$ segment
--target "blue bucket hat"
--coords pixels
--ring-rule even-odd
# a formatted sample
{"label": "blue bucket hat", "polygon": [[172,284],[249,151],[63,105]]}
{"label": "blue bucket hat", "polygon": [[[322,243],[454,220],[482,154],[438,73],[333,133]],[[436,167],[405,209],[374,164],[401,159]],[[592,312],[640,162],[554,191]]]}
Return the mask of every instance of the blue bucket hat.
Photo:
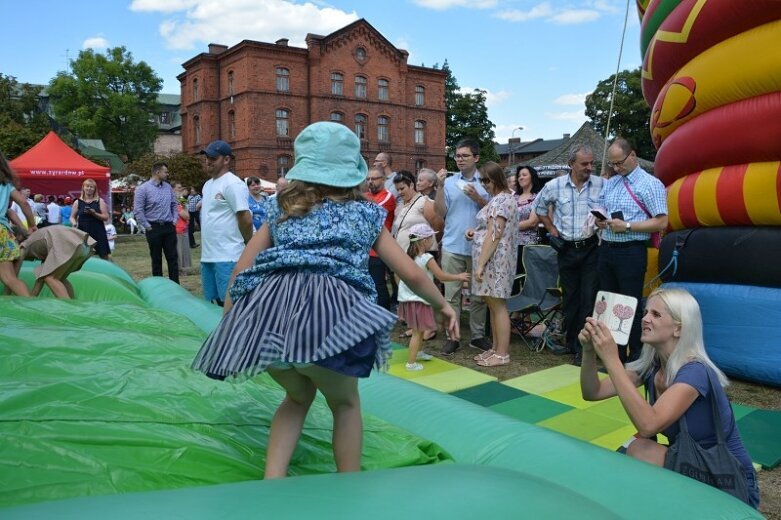
{"label": "blue bucket hat", "polygon": [[317,122],[306,127],[297,137],[294,143],[295,157],[295,164],[285,176],[289,180],[296,180],[311,183],[343,188],[354,187],[362,183],[367,177],[368,167],[360,152],[360,141],[350,129],[340,123],[326,122]]}

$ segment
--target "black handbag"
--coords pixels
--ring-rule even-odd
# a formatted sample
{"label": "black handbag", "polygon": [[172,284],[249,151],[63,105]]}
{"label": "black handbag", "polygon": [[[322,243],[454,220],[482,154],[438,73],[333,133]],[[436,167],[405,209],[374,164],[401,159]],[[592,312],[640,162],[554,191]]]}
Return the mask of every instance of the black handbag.
{"label": "black handbag", "polygon": [[715,387],[710,370],[706,367],[710,388],[710,397],[713,421],[716,431],[717,443],[712,447],[705,449],[696,442],[689,433],[686,421],[685,414],[679,420],[680,430],[675,442],[669,448],[665,457],[665,468],[672,470],[689,477],[717,488],[747,503],[749,502],[749,490],[743,467],[727,447],[718,406],[716,402]]}

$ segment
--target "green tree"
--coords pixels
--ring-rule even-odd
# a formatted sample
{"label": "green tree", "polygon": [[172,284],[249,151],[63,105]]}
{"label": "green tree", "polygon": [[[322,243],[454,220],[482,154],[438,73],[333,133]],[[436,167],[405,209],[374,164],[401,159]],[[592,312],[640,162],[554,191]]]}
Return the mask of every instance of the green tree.
{"label": "green tree", "polygon": [[[457,81],[449,67],[446,59],[441,69],[447,73],[445,84],[446,130],[446,145],[447,151],[446,168],[452,172],[457,168],[453,156],[455,145],[461,138],[472,137],[480,141],[480,162],[499,161],[494,145],[495,134],[493,130],[495,126],[488,118],[486,103],[486,90],[474,89],[472,93],[462,93]],[[438,68],[436,64],[433,68]]]}
{"label": "green tree", "polygon": [[0,74],[0,150],[10,159],[14,158],[26,151],[43,138],[50,129],[47,116],[40,110],[38,97],[43,87],[18,82],[15,77]]}
{"label": "green tree", "polygon": [[136,160],[127,164],[126,169],[126,174],[136,176],[141,180],[147,180],[151,175],[152,165],[159,161],[167,163],[169,170],[169,181],[174,182],[180,182],[185,186],[194,186],[198,188],[208,179],[199,157],[183,153],[158,154],[148,153],[143,155]]}
{"label": "green tree", "polygon": [[108,150],[131,161],[150,151],[157,133],[157,127],[149,116],[158,111],[157,96],[162,87],[162,81],[144,61],[134,62],[132,55],[123,46],[107,50],[105,55],[97,54],[91,49],[81,51],[77,59],[71,61],[71,72],[59,72],[49,85],[49,95],[56,119],[83,138],[95,138],[102,139]]}
{"label": "green tree", "polygon": [[[646,103],[642,95],[640,67],[631,71],[627,70],[619,72],[615,99],[610,124],[609,137],[622,136],[634,142],[639,156],[652,161],[655,159],[656,151],[651,139],[649,127],[651,109]],[[609,112],[615,74],[599,82],[593,92],[587,96],[585,103],[586,109],[585,113],[594,129],[599,133],[604,136]]]}

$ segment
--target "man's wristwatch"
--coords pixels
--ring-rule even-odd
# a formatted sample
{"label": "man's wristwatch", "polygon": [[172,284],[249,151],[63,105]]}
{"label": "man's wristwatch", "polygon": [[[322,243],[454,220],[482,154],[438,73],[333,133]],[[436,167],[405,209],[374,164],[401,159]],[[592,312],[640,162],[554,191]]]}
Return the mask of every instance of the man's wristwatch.
{"label": "man's wristwatch", "polygon": [[630,222],[626,222],[626,230],[627,232],[631,231],[631,224]]}

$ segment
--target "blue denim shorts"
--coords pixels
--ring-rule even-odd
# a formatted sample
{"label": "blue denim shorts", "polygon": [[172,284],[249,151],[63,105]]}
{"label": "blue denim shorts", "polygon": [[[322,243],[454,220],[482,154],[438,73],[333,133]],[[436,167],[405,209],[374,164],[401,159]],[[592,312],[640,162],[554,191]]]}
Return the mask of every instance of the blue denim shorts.
{"label": "blue denim shorts", "polygon": [[237,262],[201,262],[201,275],[204,298],[208,301],[213,301],[217,300],[221,302],[225,301],[229,280],[232,272]]}

